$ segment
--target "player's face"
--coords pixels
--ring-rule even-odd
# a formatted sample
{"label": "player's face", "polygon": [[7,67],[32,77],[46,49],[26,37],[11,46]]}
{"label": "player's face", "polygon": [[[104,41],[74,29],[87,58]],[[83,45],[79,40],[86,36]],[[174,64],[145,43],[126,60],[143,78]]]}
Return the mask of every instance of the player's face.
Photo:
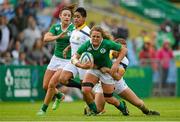
{"label": "player's face", "polygon": [[71,20],[71,12],[68,10],[63,10],[60,15],[61,22],[67,24],[69,24]]}
{"label": "player's face", "polygon": [[102,35],[101,32],[97,31],[92,31],[91,36],[91,40],[94,47],[98,47],[100,44],[103,38],[102,39]]}
{"label": "player's face", "polygon": [[85,18],[81,16],[82,15],[78,12],[76,12],[75,11],[74,16],[73,20],[74,18],[74,23],[76,27],[79,27],[85,23]]}

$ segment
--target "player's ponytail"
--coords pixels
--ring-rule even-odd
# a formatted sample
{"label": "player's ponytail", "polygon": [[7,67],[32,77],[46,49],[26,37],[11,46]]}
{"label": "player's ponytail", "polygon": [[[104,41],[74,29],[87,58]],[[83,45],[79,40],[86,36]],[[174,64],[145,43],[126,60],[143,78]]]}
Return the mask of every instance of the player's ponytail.
{"label": "player's ponytail", "polygon": [[71,4],[66,6],[65,6],[61,9],[60,14],[61,14],[63,10],[69,10],[70,11],[72,16],[73,16],[75,8],[76,8],[77,4]]}

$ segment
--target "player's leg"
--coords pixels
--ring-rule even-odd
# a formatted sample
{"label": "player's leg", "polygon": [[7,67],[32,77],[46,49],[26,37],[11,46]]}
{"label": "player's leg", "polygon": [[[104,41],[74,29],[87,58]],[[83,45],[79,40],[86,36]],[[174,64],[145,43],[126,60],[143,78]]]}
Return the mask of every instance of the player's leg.
{"label": "player's leg", "polygon": [[47,67],[47,71],[46,69],[43,80],[43,87],[46,91],[48,88],[48,87],[50,80],[54,74],[58,69],[58,68],[61,64],[61,60],[57,57],[53,55]]}
{"label": "player's leg", "polygon": [[[55,96],[56,98],[52,106],[52,109],[55,110],[59,107],[60,102],[65,98],[64,94],[60,92],[56,87],[55,89]],[[62,70],[63,69],[59,69],[53,76],[50,82],[51,85],[51,83],[54,84],[58,84],[59,83],[58,79],[61,74]],[[54,86],[53,84],[52,86]]]}
{"label": "player's leg", "polygon": [[[101,83],[97,83],[93,88],[92,92],[93,90],[93,94],[92,95],[94,96],[94,100],[97,107],[97,109],[100,113],[98,114],[101,114],[105,112],[104,108],[105,106],[105,101],[102,88]],[[90,113],[90,110],[88,106],[85,106],[84,110],[84,114],[87,115]]]}
{"label": "player's leg", "polygon": [[124,91],[119,94],[119,95],[126,100],[141,110],[144,114],[149,115],[160,115],[160,113],[156,111],[149,110],[145,105],[143,101],[144,100],[142,100],[138,97],[136,95],[130,88],[126,88],[128,89],[122,90]]}
{"label": "player's leg", "polygon": [[114,89],[115,88],[113,84],[106,84],[102,83],[103,93],[104,91],[104,97],[107,103],[108,102],[110,104],[114,105],[116,108],[122,112],[122,114],[126,116],[129,115],[129,112],[126,105],[124,101],[120,102],[117,98],[113,97],[113,93]]}
{"label": "player's leg", "polygon": [[94,96],[94,100],[96,104],[98,111],[103,113],[104,111],[105,104],[105,100],[102,88],[101,83],[99,83],[95,85],[96,88],[94,89],[96,89],[94,93],[95,95]]}
{"label": "player's leg", "polygon": [[52,99],[55,94],[56,94],[56,97],[60,99],[63,98],[63,94],[62,94],[59,92],[58,91],[56,88],[58,82],[58,78],[61,72],[61,70],[58,71],[54,74],[50,80],[48,87],[48,88],[44,101],[42,106],[40,110],[37,114],[39,115],[43,115],[46,111],[48,107],[48,106]]}
{"label": "player's leg", "polygon": [[54,74],[56,71],[51,70],[47,69],[45,72],[43,80],[43,88],[46,92],[47,91],[49,82],[51,78]]}
{"label": "player's leg", "polygon": [[74,79],[76,76],[78,72],[78,70],[76,66],[70,63],[68,63],[63,69],[63,70],[59,78],[57,79],[61,82],[60,83],[69,87],[75,87],[81,89],[81,84],[75,81],[74,80]]}
{"label": "player's leg", "polygon": [[82,87],[83,97],[88,106],[92,112],[92,114],[97,114],[98,112],[96,105],[94,101],[94,96],[92,94],[92,88],[94,87],[94,83],[95,85],[99,80],[100,79],[96,76],[92,74],[87,72],[83,81],[82,82]]}
{"label": "player's leg", "polygon": [[154,112],[149,110],[145,105],[143,101],[128,87],[123,78],[122,79],[116,82],[115,87],[115,93],[119,94],[118,95],[126,100],[132,104],[137,107],[145,114],[151,113],[152,114],[156,114],[155,110]]}

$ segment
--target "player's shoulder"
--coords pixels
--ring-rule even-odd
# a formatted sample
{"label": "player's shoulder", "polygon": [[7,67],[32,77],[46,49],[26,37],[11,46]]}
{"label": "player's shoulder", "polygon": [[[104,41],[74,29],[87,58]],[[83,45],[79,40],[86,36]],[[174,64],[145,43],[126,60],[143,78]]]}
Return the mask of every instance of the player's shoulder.
{"label": "player's shoulder", "polygon": [[62,25],[59,23],[56,23],[52,24],[52,27],[60,27]]}
{"label": "player's shoulder", "polygon": [[85,27],[80,30],[82,30],[86,32],[86,33],[90,33],[90,28],[87,26],[85,26]]}
{"label": "player's shoulder", "polygon": [[111,40],[107,39],[103,39],[103,43],[106,44],[112,44],[114,42]]}

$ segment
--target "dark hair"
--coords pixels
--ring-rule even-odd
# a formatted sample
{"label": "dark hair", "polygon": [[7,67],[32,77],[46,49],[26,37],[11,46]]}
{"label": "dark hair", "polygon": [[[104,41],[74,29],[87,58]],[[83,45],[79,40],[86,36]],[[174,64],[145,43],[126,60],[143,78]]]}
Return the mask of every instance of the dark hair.
{"label": "dark hair", "polygon": [[87,13],[85,9],[82,7],[78,7],[75,11],[75,12],[79,12],[80,13],[82,17],[87,17]]}
{"label": "dark hair", "polygon": [[126,45],[126,40],[122,38],[118,38],[114,40],[115,42],[120,43],[124,45]]}

